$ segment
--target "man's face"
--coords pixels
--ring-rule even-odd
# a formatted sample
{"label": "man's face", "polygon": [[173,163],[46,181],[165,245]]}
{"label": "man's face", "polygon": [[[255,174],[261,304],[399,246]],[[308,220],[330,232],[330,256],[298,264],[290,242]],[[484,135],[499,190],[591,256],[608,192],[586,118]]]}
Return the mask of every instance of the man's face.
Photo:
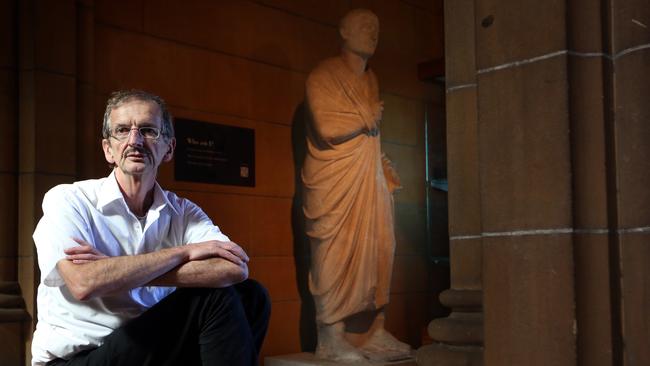
{"label": "man's face", "polygon": [[344,39],[344,47],[364,58],[368,58],[372,56],[376,49],[378,41],[379,27],[378,19],[373,14],[369,13],[367,14],[361,14],[352,19],[341,31],[342,38]]}
{"label": "man's face", "polygon": [[[106,160],[117,167],[117,174],[124,175],[140,176],[153,174],[154,178],[160,163],[168,161],[172,158],[175,145],[175,139],[167,141],[161,134],[157,139],[145,138],[137,128],[150,127],[161,129],[162,125],[161,111],[157,104],[149,101],[131,100],[112,110],[109,118],[111,137],[103,140],[102,144]],[[125,139],[121,140],[115,138],[117,130],[130,131]]]}

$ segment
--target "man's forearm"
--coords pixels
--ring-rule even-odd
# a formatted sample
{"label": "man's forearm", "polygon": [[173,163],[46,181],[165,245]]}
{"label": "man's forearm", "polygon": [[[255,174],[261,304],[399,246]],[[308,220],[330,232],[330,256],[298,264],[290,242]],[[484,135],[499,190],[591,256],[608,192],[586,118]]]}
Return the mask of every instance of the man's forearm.
{"label": "man's forearm", "polygon": [[64,258],[57,263],[57,268],[75,299],[84,300],[120,291],[126,291],[146,284],[187,261],[187,252],[181,247],[176,247],[145,254],[128,256],[111,257],[82,264],[76,264]]}
{"label": "man's forearm", "polygon": [[147,285],[154,286],[193,287],[209,287],[213,288],[222,287],[226,287],[243,281],[248,278],[248,268],[246,263],[236,264],[222,258],[210,258],[205,260],[190,261],[182,264],[149,282]]}

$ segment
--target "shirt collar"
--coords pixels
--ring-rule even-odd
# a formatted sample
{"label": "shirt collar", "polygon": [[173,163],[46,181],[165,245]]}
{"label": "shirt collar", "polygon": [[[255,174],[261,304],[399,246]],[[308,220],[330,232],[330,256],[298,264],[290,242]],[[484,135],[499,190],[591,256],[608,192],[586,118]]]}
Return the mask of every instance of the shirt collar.
{"label": "shirt collar", "polygon": [[123,196],[120,189],[115,176],[114,171],[112,171],[106,179],[105,177],[103,184],[102,184],[98,193],[98,209],[102,210],[106,206],[111,203],[115,201],[120,200],[124,201]]}
{"label": "shirt collar", "polygon": [[166,206],[170,207],[176,214],[180,214],[173,204],[169,201],[168,196],[165,192],[160,186],[157,181],[154,184],[154,196],[153,203],[150,209],[153,209],[159,211],[163,209]]}
{"label": "shirt collar", "polygon": [[[103,210],[104,207],[116,201],[121,201],[126,208],[126,203],[115,176],[114,169],[105,180],[100,189],[98,200],[98,209]],[[157,182],[154,183],[154,192],[153,203],[149,210],[161,211],[165,206],[169,206],[178,215],[178,211],[171,203],[163,190]]]}

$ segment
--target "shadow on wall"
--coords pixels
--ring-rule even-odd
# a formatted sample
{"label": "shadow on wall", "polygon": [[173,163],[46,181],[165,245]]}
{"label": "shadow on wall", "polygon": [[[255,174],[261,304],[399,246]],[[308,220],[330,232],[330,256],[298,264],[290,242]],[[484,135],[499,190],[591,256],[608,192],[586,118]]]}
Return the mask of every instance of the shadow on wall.
{"label": "shadow on wall", "polygon": [[293,116],[291,133],[294,162],[295,191],[292,204],[292,226],[294,245],[294,256],[297,286],[301,300],[300,333],[301,351],[311,352],[315,351],[317,339],[314,302],[310,292],[308,283],[311,254],[310,244],[305,232],[305,220],[302,208],[303,202],[303,188],[301,178],[301,172],[306,151],[306,124],[307,116],[306,104],[304,101],[297,106]]}

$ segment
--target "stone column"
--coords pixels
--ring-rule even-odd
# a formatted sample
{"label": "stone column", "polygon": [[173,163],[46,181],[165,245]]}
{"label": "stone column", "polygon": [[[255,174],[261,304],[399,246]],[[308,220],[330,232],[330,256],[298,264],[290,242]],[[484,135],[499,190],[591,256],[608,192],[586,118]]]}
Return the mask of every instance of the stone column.
{"label": "stone column", "polygon": [[18,233],[18,279],[28,311],[32,319],[32,324],[26,332],[26,359],[30,360],[30,339],[36,317],[36,291],[40,276],[32,236],[37,221],[42,215],[41,206],[43,194],[56,184],[74,181],[76,177],[76,54],[76,8],[74,0],[54,1],[42,1],[27,0],[18,2],[19,36],[19,134]]}
{"label": "stone column", "polygon": [[479,167],[477,97],[474,9],[474,0],[445,1],[444,20],[445,26],[447,153],[447,171],[449,187],[448,202],[450,246],[451,287],[440,295],[440,302],[453,310],[448,318],[435,319],[428,325],[428,333],[435,342],[418,350],[417,361],[419,365],[456,365],[477,366],[482,364],[483,321],[482,306],[482,235]]}
{"label": "stone column", "polygon": [[484,360],[486,365],[545,365],[566,366],[575,364],[574,276],[572,230],[572,184],[566,38],[566,5],[564,1],[537,2],[532,0],[499,2],[483,0],[476,1],[479,138],[483,252],[483,278],[485,327]]}
{"label": "stone column", "polygon": [[[537,1],[455,0],[446,3],[447,91],[452,289],[440,296],[444,302],[452,294],[470,288],[466,278],[477,278],[474,290],[482,289],[484,324],[483,362],[487,365],[578,365],[601,366],[650,364],[650,317],[648,313],[650,286],[650,189],[650,102],[650,9],[644,1],[621,2],[614,0],[569,0]],[[462,332],[460,312],[455,307],[451,317],[432,321],[434,344],[429,349],[452,349],[465,357],[438,357],[436,365],[468,364],[473,345]],[[482,249],[464,250],[472,240],[482,243]],[[444,324],[451,334],[434,332]],[[453,68],[465,70],[460,78]]]}
{"label": "stone column", "polygon": [[606,121],[606,107],[610,94],[611,84],[608,80],[611,69],[603,47],[604,36],[609,33],[601,3],[587,0],[569,1],[567,30],[570,54],[568,60],[572,158],[573,182],[574,242],[576,297],[577,349],[577,364],[587,366],[610,366],[621,362],[613,363],[614,357],[620,359],[620,355],[613,356],[613,322],[618,316],[613,313],[612,300],[619,295],[617,290],[612,291],[617,273],[611,271],[610,254],[615,246],[609,235],[608,192],[615,188],[607,172],[612,154],[608,152],[611,142]]}
{"label": "stone column", "polygon": [[[445,7],[449,204],[452,288],[441,295],[441,299],[452,306],[453,311],[449,318],[435,320],[430,324],[431,337],[438,342],[432,349],[454,351],[454,356],[440,356],[424,365],[573,365],[575,358],[574,286],[573,272],[571,152],[570,148],[565,5],[562,1],[540,2],[533,1],[457,0],[447,1]],[[444,327],[447,332],[434,332]]]}
{"label": "stone column", "polygon": [[[585,0],[570,1],[571,49],[572,90],[583,92],[571,94],[576,106],[572,119],[576,133],[574,147],[575,187],[576,247],[577,314],[578,326],[578,360],[580,365],[650,365],[650,318],[648,306],[650,302],[650,140],[650,10],[646,1],[601,0],[598,7]],[[578,108],[586,104],[591,108]]]}
{"label": "stone column", "polygon": [[18,143],[18,43],[17,0],[0,2],[0,341],[0,363],[8,365],[19,365],[24,363],[23,322],[28,318],[17,280],[18,271],[17,219]]}
{"label": "stone column", "polygon": [[2,195],[0,201],[0,281],[17,281],[17,239],[16,228],[17,224],[16,215],[17,207],[18,137],[18,75],[17,70],[18,56],[17,51],[18,25],[16,17],[17,11],[17,1],[4,1],[0,6],[0,77],[0,191]]}

